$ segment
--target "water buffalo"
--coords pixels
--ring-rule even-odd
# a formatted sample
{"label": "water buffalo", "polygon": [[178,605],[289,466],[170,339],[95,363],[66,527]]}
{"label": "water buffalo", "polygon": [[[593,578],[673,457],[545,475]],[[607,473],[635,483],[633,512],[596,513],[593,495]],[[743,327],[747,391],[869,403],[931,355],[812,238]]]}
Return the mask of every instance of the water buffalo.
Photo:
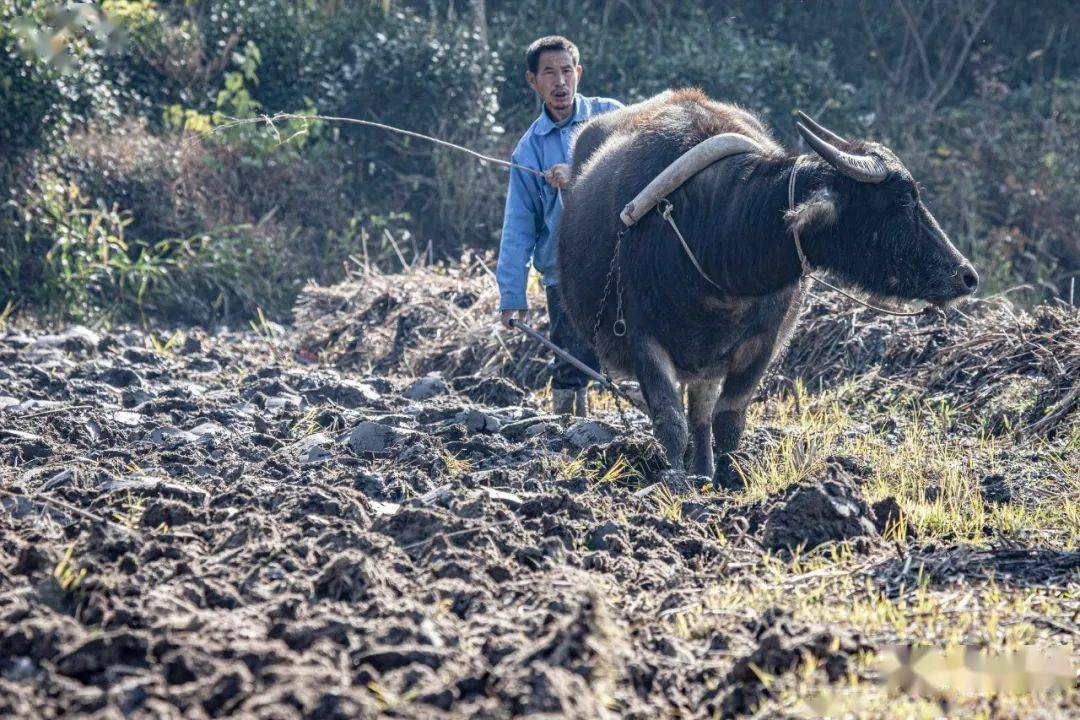
{"label": "water buffalo", "polygon": [[[802,157],[782,149],[759,118],[738,107],[713,101],[695,89],[666,92],[648,101],[597,117],[582,128],[576,143],[571,187],[565,192],[558,251],[561,292],[575,328],[590,342],[608,369],[638,378],[656,434],[674,471],[715,477],[726,485],[735,480],[729,453],[736,450],[744,429],[747,405],[770,361],[791,334],[807,285],[792,235],[797,230],[809,265],[874,296],[922,300],[941,305],[974,292],[979,278],[969,262],[957,251],[922,201],[917,183],[893,152],[876,142],[849,142],[803,116],[798,130],[816,154]],[[622,304],[627,332],[619,337],[613,329],[618,305],[614,283],[609,288],[598,332],[593,336],[625,204],[671,163],[704,140],[722,133],[737,133],[752,139],[762,151],[726,157],[697,173],[669,195],[678,226],[709,280],[696,271],[671,228],[656,210],[648,213],[628,231],[621,245]],[[789,182],[798,161],[793,206],[789,204]],[[683,407],[680,385],[687,389],[687,408]]]}

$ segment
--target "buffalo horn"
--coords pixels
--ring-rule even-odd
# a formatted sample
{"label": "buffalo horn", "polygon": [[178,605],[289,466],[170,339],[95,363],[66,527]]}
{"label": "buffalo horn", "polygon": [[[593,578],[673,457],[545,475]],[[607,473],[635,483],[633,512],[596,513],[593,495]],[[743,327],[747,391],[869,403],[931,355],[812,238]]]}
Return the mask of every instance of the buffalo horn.
{"label": "buffalo horn", "polygon": [[800,121],[795,124],[802,136],[818,155],[843,174],[859,182],[874,183],[881,183],[887,175],[887,169],[881,159],[870,155],[848,153],[821,138]]}
{"label": "buffalo horn", "polygon": [[848,145],[848,141],[827,128],[818,123],[808,115],[801,111],[795,111],[800,121],[817,135],[838,148],[842,148]]}

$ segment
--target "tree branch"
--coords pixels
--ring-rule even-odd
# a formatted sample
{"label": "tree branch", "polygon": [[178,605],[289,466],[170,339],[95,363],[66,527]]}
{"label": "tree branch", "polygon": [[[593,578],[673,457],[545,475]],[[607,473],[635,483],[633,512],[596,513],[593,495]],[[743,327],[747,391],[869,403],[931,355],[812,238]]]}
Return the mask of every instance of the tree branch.
{"label": "tree branch", "polygon": [[894,68],[890,68],[885,59],[884,53],[875,35],[869,18],[866,12],[866,7],[865,2],[860,2],[858,5],[859,12],[863,27],[864,33],[883,72],[893,85],[898,85],[900,79],[898,71]]}
{"label": "tree branch", "polygon": [[907,25],[917,51],[920,65],[925,80],[929,87],[933,87],[934,83],[931,72],[925,45],[917,27],[915,20],[904,0],[895,0]]}
{"label": "tree branch", "polygon": [[930,109],[936,108],[945,98],[949,94],[969,56],[972,47],[983,25],[996,5],[997,0],[989,0],[984,10],[976,19],[970,33],[966,36],[964,45],[951,71],[947,80],[930,102]]}

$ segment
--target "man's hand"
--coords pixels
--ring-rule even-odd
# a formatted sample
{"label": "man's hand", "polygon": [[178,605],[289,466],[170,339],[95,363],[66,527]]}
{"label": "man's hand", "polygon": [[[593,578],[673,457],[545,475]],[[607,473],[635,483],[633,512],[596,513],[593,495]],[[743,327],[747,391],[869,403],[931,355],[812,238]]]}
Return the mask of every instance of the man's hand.
{"label": "man's hand", "polygon": [[569,183],[571,174],[571,168],[569,164],[562,163],[551,166],[545,173],[545,178],[549,184],[556,188],[560,189],[564,187]]}
{"label": "man's hand", "polygon": [[509,329],[512,329],[511,321],[512,319],[521,317],[524,311],[516,310],[501,310],[501,321],[503,326]]}

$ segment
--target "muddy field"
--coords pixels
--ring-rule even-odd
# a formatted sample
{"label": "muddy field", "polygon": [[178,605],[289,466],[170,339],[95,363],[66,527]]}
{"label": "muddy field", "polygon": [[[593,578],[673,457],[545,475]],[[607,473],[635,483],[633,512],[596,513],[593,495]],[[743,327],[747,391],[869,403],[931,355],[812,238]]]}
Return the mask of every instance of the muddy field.
{"label": "muddy field", "polygon": [[1080,698],[1073,669],[1050,690],[1033,694],[957,693],[927,678],[889,684],[880,660],[896,645],[954,643],[1005,655],[1022,647],[1057,648],[1075,665],[1080,634],[1080,314],[1069,308],[1042,308],[1030,315],[992,304],[943,319],[884,320],[823,300],[807,312],[795,343],[755,407],[741,464],[747,485],[736,492],[707,486],[679,494],[655,483],[665,467],[643,416],[630,409],[625,423],[599,394],[595,419],[546,415],[542,354],[492,330],[489,284],[482,274],[420,274],[365,279],[334,289],[311,289],[289,332],[263,322],[247,332],[10,329],[0,333],[0,716],[345,718],[362,717],[704,717],[801,715],[848,710],[864,716],[1080,717]]}

